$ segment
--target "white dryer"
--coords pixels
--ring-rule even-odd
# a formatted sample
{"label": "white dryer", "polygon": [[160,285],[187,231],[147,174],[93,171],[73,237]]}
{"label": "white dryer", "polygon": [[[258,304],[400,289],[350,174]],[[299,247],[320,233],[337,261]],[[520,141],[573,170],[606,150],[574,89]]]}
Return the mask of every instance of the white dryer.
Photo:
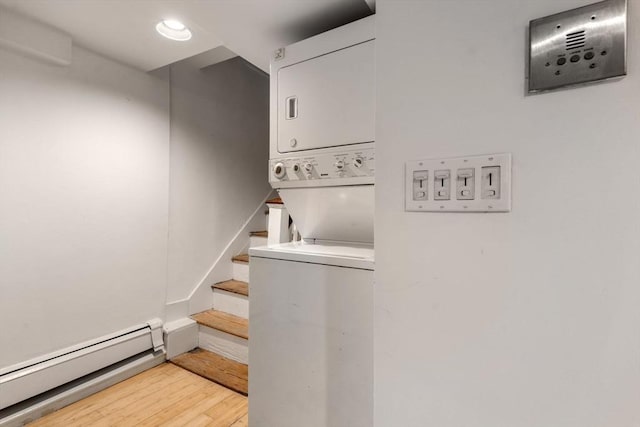
{"label": "white dryer", "polygon": [[372,16],[281,49],[271,64],[271,120],[269,180],[279,193],[303,239],[300,243],[250,249],[249,416],[252,427],[371,427],[373,415],[373,274],[374,267],[373,232],[375,162],[374,137],[375,94],[374,77],[374,20]]}

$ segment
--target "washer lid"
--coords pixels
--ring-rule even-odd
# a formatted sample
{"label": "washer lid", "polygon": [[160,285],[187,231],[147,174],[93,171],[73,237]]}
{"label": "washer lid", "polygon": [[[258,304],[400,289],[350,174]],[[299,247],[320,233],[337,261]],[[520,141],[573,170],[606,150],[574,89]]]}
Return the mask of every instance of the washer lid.
{"label": "washer lid", "polygon": [[292,242],[268,247],[264,247],[252,248],[248,251],[251,257],[265,258],[294,261],[345,267],[370,270],[374,270],[374,250],[373,246],[365,245],[345,245],[338,243],[319,243],[314,244],[302,242]]}

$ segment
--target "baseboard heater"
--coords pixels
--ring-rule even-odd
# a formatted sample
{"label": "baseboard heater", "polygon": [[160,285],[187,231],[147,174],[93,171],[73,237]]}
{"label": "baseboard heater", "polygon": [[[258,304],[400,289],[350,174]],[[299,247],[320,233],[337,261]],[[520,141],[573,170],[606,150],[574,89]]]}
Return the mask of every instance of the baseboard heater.
{"label": "baseboard heater", "polygon": [[158,352],[164,351],[164,346],[162,332],[162,322],[157,318],[145,324],[136,326],[24,362],[0,370],[0,410],[94,372],[133,356],[147,351]]}

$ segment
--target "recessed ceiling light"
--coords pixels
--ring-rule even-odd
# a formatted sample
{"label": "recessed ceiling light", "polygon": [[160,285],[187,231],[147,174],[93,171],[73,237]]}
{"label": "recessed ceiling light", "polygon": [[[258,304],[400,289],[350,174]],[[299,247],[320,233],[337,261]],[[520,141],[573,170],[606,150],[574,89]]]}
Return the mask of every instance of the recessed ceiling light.
{"label": "recessed ceiling light", "polygon": [[182,23],[176,20],[164,20],[159,22],[156,26],[156,30],[163,36],[172,40],[181,41],[186,41],[191,39],[192,35],[191,31]]}

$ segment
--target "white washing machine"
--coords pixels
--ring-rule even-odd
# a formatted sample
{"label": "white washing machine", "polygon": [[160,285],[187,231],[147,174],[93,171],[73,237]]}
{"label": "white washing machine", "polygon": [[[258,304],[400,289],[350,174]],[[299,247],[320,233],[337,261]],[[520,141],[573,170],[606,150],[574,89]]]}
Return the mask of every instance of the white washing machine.
{"label": "white washing machine", "polygon": [[249,385],[250,422],[252,427],[276,426],[281,427],[372,427],[373,410],[373,249],[369,247],[303,244],[290,243],[275,247],[255,249],[251,251]]}
{"label": "white washing machine", "polygon": [[373,414],[373,279],[374,262],[373,233],[375,157],[374,142],[375,89],[374,84],[374,17],[369,17],[282,49],[271,63],[271,93],[270,182],[278,191],[303,239],[300,243],[250,249],[249,418],[252,427],[371,427]]}

